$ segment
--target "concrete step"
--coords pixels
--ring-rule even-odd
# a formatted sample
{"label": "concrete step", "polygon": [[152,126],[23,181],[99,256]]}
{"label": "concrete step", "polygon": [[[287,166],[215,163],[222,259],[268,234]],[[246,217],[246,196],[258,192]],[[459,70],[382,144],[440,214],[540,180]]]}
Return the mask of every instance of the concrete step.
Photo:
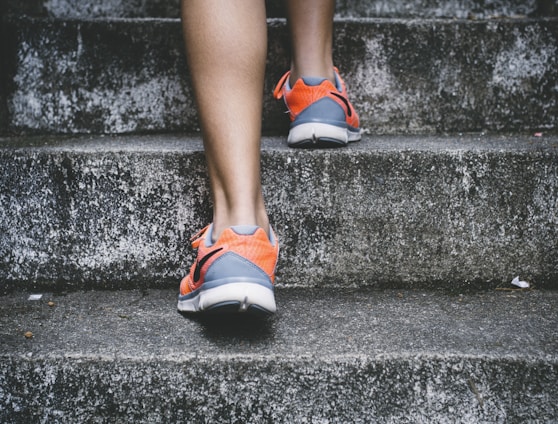
{"label": "concrete step", "polygon": [[[538,287],[558,288],[558,136],[513,136],[466,135],[426,137],[410,136],[369,136],[345,149],[304,151],[286,148],[285,137],[264,137],[262,155],[264,192],[272,222],[282,244],[277,282],[283,287],[416,287],[429,288],[474,286],[491,287],[509,283],[517,274]],[[49,290],[142,287],[173,287],[194,261],[188,238],[211,221],[207,176],[200,137],[175,135],[107,137],[24,137],[0,138],[0,284],[2,290],[41,288]]]}
{"label": "concrete step", "polygon": [[268,321],[253,321],[240,318],[183,318],[176,311],[176,291],[77,292],[64,295],[44,294],[41,301],[29,301],[27,292],[0,297],[0,421],[7,423],[53,422],[62,423],[167,423],[171,422],[244,423],[370,423],[520,423],[553,422],[558,415],[558,339],[555,326],[558,319],[558,291],[497,291],[457,294],[415,291],[277,290],[278,314]]}
{"label": "concrete step", "polygon": [[[371,133],[399,134],[445,133],[479,131],[526,131],[556,129],[558,122],[558,48],[558,18],[546,19],[508,19],[488,21],[422,20],[343,20],[336,23],[335,60],[347,82],[353,103],[361,115],[362,126]],[[180,24],[178,20],[60,20],[25,18],[7,18],[3,40],[5,93],[4,130],[12,132],[87,133],[126,133],[156,131],[197,131],[198,125],[184,55]],[[284,20],[269,20],[268,70],[265,85],[264,131],[272,134],[284,133],[288,124],[283,105],[270,97],[273,86],[289,65],[288,38]]]}
{"label": "concrete step", "polygon": [[[466,18],[511,17],[532,15],[549,16],[558,14],[558,0],[390,0],[344,0],[336,2],[336,17],[400,17],[431,18],[435,17]],[[149,17],[168,18],[179,18],[180,2],[165,0],[144,0],[140,2],[136,0],[91,0],[85,3],[78,0],[28,0],[24,2],[16,0],[5,0],[5,7],[10,13],[69,18],[98,18],[102,17],[143,18]],[[268,17],[281,17],[285,16],[282,0],[266,0]]]}

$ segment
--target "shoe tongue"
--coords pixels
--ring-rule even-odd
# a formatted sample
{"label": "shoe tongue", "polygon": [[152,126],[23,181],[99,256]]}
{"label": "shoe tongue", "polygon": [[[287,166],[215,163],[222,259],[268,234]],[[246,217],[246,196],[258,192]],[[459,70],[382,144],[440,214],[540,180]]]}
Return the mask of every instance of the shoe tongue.
{"label": "shoe tongue", "polygon": [[303,82],[308,86],[319,86],[322,82],[327,80],[327,78],[319,77],[309,77],[305,76],[307,77],[302,77]]}

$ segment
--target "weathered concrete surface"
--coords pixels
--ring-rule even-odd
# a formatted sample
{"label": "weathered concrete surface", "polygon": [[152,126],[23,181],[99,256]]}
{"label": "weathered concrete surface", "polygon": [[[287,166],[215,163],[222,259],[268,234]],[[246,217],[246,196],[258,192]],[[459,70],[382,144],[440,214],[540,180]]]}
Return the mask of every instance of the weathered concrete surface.
{"label": "weathered concrete surface", "polygon": [[463,22],[413,21],[392,22],[386,26],[382,21],[338,27],[336,44],[338,51],[351,51],[348,57],[337,56],[351,84],[352,99],[363,117],[364,125],[373,132],[395,133],[445,132],[487,130],[515,130],[540,127],[555,128],[558,122],[558,92],[556,86],[558,72],[558,20],[542,21]]}
{"label": "weathered concrete surface", "polygon": [[[8,120],[7,101],[6,92],[8,79],[9,79],[6,73],[6,59],[7,57],[5,40],[7,39],[7,35],[5,31],[3,23],[0,29],[0,56],[3,60],[0,60],[0,136],[4,133],[8,125]],[[0,9],[0,22],[3,22],[3,17]]]}
{"label": "weathered concrete surface", "polygon": [[[338,0],[336,6],[336,15],[341,18],[350,17],[408,17],[427,18],[438,17],[465,18],[508,17],[532,15],[554,16],[558,11],[557,0],[401,0]],[[155,17],[164,18],[179,18],[179,0],[92,0],[85,2],[78,0],[5,0],[5,6],[11,13],[69,18],[91,18],[112,17],[135,18]],[[266,0],[268,16],[273,17],[285,16],[282,0]]]}
{"label": "weathered concrete surface", "polygon": [[[147,285],[176,278],[178,269],[183,263],[193,226],[200,227],[210,221],[208,188],[204,158],[200,143],[186,137],[171,138],[168,144],[138,137],[125,139],[83,139],[32,147],[9,147],[1,149],[2,187],[0,221],[2,235],[2,281],[18,280],[26,275],[39,280],[49,279],[71,285],[80,280],[96,281],[100,286],[106,286],[112,276],[120,275],[116,280],[131,282],[135,280]],[[175,252],[161,263],[161,252]]]}
{"label": "weathered concrete surface", "polygon": [[556,0],[510,0],[506,1],[460,0],[378,0],[372,1],[362,0],[358,1],[352,0],[337,0],[337,15],[341,17],[371,17],[406,18],[410,17],[419,18],[493,18],[527,16],[556,16],[558,9]]}
{"label": "weathered concrete surface", "polygon": [[[61,296],[46,294],[41,301],[32,302],[22,293],[0,298],[0,421],[7,423],[51,422],[65,423],[86,422],[180,422],[305,423],[309,422],[466,423],[553,422],[558,414],[558,339],[556,329],[558,317],[558,292],[489,292],[448,296],[440,292],[392,291],[317,291],[277,290],[278,314],[268,322],[230,318],[182,318],[176,311],[176,291],[84,292]],[[34,335],[30,340],[23,336],[28,330]]]}
{"label": "weathered concrete surface", "polygon": [[[343,150],[307,151],[288,149],[281,138],[265,138],[262,157],[264,190],[272,223],[282,243],[277,282],[284,286],[323,287],[355,286],[424,287],[476,284],[491,286],[509,282],[516,274],[539,286],[558,287],[558,140],[556,136],[367,137]],[[5,290],[35,286],[69,288],[174,286],[193,261],[188,239],[211,219],[205,163],[200,139],[176,135],[155,136],[1,139],[0,147],[0,287]]]}
{"label": "weathered concrete surface", "polygon": [[12,29],[16,45],[11,46],[17,58],[16,69],[8,89],[8,103],[12,127],[40,131],[69,132],[133,132],[149,130],[174,129],[182,127],[196,129],[194,104],[186,79],[186,65],[182,50],[182,39],[178,23],[165,21],[133,22],[98,22],[22,21]]}
{"label": "weathered concrete surface", "polygon": [[[445,20],[349,20],[336,23],[335,58],[348,85],[352,100],[360,114],[363,127],[374,133],[416,133],[553,129],[558,125],[558,19],[534,20],[463,21]],[[183,50],[180,25],[177,20],[60,21],[15,18],[7,22],[8,110],[8,130],[16,132],[90,133],[125,133],[147,131],[195,131],[198,126]],[[284,21],[274,20],[269,23],[270,43],[265,91],[264,132],[283,132],[288,124],[283,105],[270,97],[273,86],[288,66],[288,37]]]}

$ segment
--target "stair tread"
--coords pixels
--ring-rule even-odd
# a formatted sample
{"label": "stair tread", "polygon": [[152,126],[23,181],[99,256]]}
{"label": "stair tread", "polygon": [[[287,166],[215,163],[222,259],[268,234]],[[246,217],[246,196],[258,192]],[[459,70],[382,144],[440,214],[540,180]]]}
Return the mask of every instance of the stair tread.
{"label": "stair tread", "polygon": [[[501,359],[547,360],[558,364],[558,342],[555,325],[558,320],[558,292],[533,290],[487,291],[472,293],[446,293],[437,291],[351,290],[276,289],[278,312],[274,317],[264,320],[247,317],[183,317],[176,310],[176,290],[148,290],[75,292],[62,294],[45,293],[40,301],[27,300],[29,293],[18,292],[0,297],[0,327],[2,331],[2,357],[50,358],[115,360],[180,361],[198,357],[204,360],[227,361],[241,358],[265,361],[373,360],[420,357],[451,357],[456,356]],[[32,339],[26,339],[23,334],[28,331],[33,333]]]}
{"label": "stair tread", "polygon": [[[278,151],[296,154],[327,155],[335,154],[348,156],[354,152],[423,151],[500,151],[504,150],[517,151],[549,151],[556,152],[558,148],[558,134],[555,130],[539,134],[531,133],[488,134],[483,133],[412,135],[383,135],[367,134],[366,129],[360,142],[350,143],[347,147],[339,149],[297,149],[289,148],[286,143],[286,136],[262,136],[262,152]],[[0,136],[0,151],[19,150],[33,150],[49,152],[62,151],[80,153],[122,152],[149,152],[154,153],[181,152],[185,153],[203,151],[202,135],[194,133],[161,133],[159,134],[112,135],[26,135]]]}
{"label": "stair tread", "polygon": [[[458,294],[435,291],[381,291],[277,289],[278,314],[263,322],[242,318],[185,318],[176,311],[177,290],[88,291],[54,295],[45,293],[40,301],[28,301],[28,291],[0,297],[0,388],[0,420],[8,422],[181,422],[244,423],[379,422],[491,423],[552,421],[557,412],[558,339],[556,335],[558,291],[496,291]],[[30,330],[32,338],[23,337]]]}

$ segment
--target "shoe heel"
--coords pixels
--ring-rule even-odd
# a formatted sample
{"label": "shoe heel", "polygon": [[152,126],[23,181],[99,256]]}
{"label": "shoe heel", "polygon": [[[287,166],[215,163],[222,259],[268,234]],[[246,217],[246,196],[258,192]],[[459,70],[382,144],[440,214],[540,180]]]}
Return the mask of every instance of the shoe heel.
{"label": "shoe heel", "polygon": [[272,314],[276,312],[276,304],[273,289],[257,283],[251,282],[236,282],[222,285],[202,291],[199,297],[199,310],[211,311],[213,313],[244,312],[260,314]]}
{"label": "shoe heel", "polygon": [[311,122],[309,123],[300,124],[291,128],[287,141],[288,145],[294,147],[339,147],[346,146],[349,141],[349,134],[348,129],[340,126],[316,122]]}

